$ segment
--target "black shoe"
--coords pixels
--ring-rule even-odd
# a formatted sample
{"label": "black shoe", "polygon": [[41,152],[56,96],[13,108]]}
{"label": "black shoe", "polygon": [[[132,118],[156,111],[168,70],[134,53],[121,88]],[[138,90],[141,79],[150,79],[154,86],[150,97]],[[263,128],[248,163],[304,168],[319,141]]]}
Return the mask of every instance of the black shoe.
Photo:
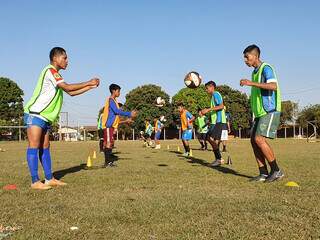
{"label": "black shoe", "polygon": [[268,175],[262,174],[259,175],[250,179],[249,181],[254,182],[265,182],[268,177]]}
{"label": "black shoe", "polygon": [[106,167],[117,167],[117,165],[115,163],[111,162],[107,164],[109,165]]}
{"label": "black shoe", "polygon": [[266,178],[265,182],[270,182],[268,183],[279,180],[284,177],[284,175],[282,171],[280,170],[278,171],[274,171],[273,173],[269,173],[271,174]]}

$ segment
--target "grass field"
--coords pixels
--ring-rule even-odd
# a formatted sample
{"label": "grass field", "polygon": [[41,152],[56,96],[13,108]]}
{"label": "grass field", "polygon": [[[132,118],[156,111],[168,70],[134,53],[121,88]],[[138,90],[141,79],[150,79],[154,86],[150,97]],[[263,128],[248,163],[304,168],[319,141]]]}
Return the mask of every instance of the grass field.
{"label": "grass field", "polygon": [[[0,143],[0,148],[5,148],[7,152],[0,152],[0,207],[0,226],[21,226],[20,230],[14,232],[10,239],[137,239],[141,240],[172,239],[320,239],[320,143],[307,143],[302,140],[276,140],[272,142],[280,165],[287,176],[282,180],[271,184],[248,182],[249,178],[257,174],[257,170],[248,140],[232,140],[229,144],[233,162],[232,167],[226,165],[215,169],[208,167],[207,163],[212,161],[212,153],[196,150],[198,144],[193,141],[194,159],[185,159],[176,152],[178,141],[167,141],[162,143],[163,148],[159,151],[143,148],[141,142],[117,142],[117,151],[120,158],[117,168],[84,170],[81,165],[86,162],[87,156],[93,149],[97,150],[97,142],[61,143],[52,143],[53,168],[57,177],[61,177],[69,185],[44,192],[33,191],[29,189],[30,182],[25,157],[26,143]],[[9,184],[17,184],[18,190],[3,190],[3,186]],[[95,166],[101,165],[103,161],[102,155],[98,153],[97,159],[92,162]],[[285,187],[287,181],[296,181],[300,188]],[[70,231],[71,226],[77,226],[80,230]],[[170,150],[166,149],[170,143]]]}

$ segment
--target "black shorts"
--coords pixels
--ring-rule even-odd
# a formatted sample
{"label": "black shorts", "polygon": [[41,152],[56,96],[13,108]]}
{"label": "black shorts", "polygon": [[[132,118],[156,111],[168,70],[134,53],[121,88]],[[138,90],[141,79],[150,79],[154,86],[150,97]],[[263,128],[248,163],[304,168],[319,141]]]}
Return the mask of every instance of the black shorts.
{"label": "black shorts", "polygon": [[206,140],[207,136],[207,133],[198,133],[197,136],[198,134],[198,139],[201,140]]}
{"label": "black shorts", "polygon": [[103,140],[104,136],[103,129],[99,129],[98,131],[98,135],[100,140]]}
{"label": "black shorts", "polygon": [[[207,138],[211,137],[212,138],[216,140],[221,140],[221,139],[222,135],[223,131],[228,131],[228,127],[226,123],[217,123],[215,124],[210,126],[210,128],[207,134]],[[226,140],[224,139],[222,139],[222,140]]]}

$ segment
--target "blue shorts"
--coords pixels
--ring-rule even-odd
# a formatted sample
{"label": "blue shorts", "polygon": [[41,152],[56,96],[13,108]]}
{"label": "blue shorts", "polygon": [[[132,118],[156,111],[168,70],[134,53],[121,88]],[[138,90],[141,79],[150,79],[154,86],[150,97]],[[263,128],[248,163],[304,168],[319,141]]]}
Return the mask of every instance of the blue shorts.
{"label": "blue shorts", "polygon": [[29,113],[24,113],[24,123],[27,127],[28,128],[32,126],[37,126],[43,129],[44,133],[47,133],[51,128],[51,126],[49,122],[47,122],[40,118],[36,116],[28,114]]}
{"label": "blue shorts", "polygon": [[192,139],[192,130],[190,129],[186,130],[185,129],[182,133],[182,140],[188,141]]}
{"label": "blue shorts", "polygon": [[161,131],[159,131],[155,133],[155,140],[160,140],[161,135]]}

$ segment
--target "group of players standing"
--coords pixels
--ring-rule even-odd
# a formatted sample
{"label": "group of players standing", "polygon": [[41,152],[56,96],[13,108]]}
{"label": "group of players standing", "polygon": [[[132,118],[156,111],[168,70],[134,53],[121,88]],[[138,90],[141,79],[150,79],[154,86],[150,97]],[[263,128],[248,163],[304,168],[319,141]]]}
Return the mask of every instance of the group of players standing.
{"label": "group of players standing", "polygon": [[[79,95],[98,87],[100,82],[99,78],[93,78],[87,82],[71,84],[65,82],[59,71],[67,69],[68,61],[67,53],[63,48],[55,47],[49,52],[50,64],[44,68],[40,75],[32,97],[24,108],[24,122],[27,127],[28,147],[26,156],[32,182],[30,188],[41,190],[47,190],[55,186],[62,186],[67,184],[55,178],[52,173],[49,134],[52,125],[58,118],[63,104],[63,91],[72,96]],[[253,125],[251,135],[251,143],[259,170],[259,175],[251,180],[262,182],[272,182],[285,176],[279,168],[272,149],[266,140],[275,138],[280,121],[281,103],[281,96],[277,78],[272,66],[260,60],[260,49],[255,45],[250,45],[243,51],[245,64],[249,67],[253,67],[252,80],[244,79],[240,80],[240,86],[251,86],[251,92],[250,100],[253,117]],[[215,90],[216,86],[215,82],[210,81],[205,84],[206,90],[211,96],[211,107],[199,110],[199,116],[196,120],[199,124],[200,134],[209,142],[212,147],[215,159],[211,166],[217,166],[223,163],[218,143],[228,135],[228,128],[225,108],[221,94]],[[137,111],[126,112],[122,110],[117,100],[120,95],[120,86],[112,83],[109,88],[111,94],[106,100],[101,121],[101,136],[104,140],[101,144],[105,159],[105,167],[114,167],[115,156],[112,152],[114,141],[114,133],[122,122],[120,116],[128,117],[130,121],[136,117]],[[185,150],[185,156],[189,155],[190,151],[189,141],[192,137],[192,126],[195,119],[181,103],[177,103],[181,121],[182,140]],[[160,138],[162,125],[157,120],[156,127],[156,149],[160,148]],[[45,183],[41,182],[38,173],[38,163],[40,159],[45,175]],[[205,130],[206,121],[202,117],[210,112],[210,126]],[[270,173],[267,167],[267,162],[270,167]]]}

